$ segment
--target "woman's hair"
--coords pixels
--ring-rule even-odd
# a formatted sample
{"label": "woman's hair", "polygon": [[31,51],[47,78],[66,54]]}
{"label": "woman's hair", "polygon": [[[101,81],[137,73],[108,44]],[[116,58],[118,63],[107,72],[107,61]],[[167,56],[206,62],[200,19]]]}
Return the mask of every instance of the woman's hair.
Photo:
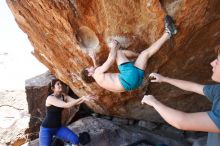
{"label": "woman's hair", "polygon": [[216,46],[215,45],[215,50],[218,55],[220,55],[220,44]]}
{"label": "woman's hair", "polygon": [[62,81],[56,78],[53,78],[50,83],[49,86],[49,94],[48,95],[52,94],[53,92],[54,87],[55,89],[55,85],[58,81],[62,83],[64,83]]}
{"label": "woman's hair", "polygon": [[89,76],[89,73],[87,69],[86,68],[81,71],[81,76],[82,80],[86,82],[86,83],[90,83],[95,82],[94,78],[91,76]]}
{"label": "woman's hair", "polygon": [[55,86],[56,82],[60,81],[62,83],[59,79],[55,78],[51,80],[50,85],[51,88],[55,88]]}

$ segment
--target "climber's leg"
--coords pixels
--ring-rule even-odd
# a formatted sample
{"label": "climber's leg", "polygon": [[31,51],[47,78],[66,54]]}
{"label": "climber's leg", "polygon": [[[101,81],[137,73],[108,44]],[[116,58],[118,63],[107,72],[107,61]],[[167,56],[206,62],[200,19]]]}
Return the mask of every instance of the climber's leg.
{"label": "climber's leg", "polygon": [[138,57],[139,55],[140,54],[130,50],[121,50],[125,55],[127,57]]}
{"label": "climber's leg", "polygon": [[135,66],[139,68],[140,69],[145,70],[146,66],[147,66],[147,62],[150,57],[156,53],[167,40],[177,33],[177,30],[174,23],[173,19],[168,15],[165,17],[165,33],[154,43],[147,49],[143,50],[137,59],[135,63]]}
{"label": "climber's leg", "polygon": [[129,60],[125,55],[122,50],[117,50],[117,54],[116,61],[118,66],[124,63],[129,62],[131,62]]}
{"label": "climber's leg", "polygon": [[141,52],[137,59],[136,60],[134,65],[140,69],[142,70],[146,70],[144,69],[146,68],[148,59],[157,52],[166,41],[170,38],[169,34],[165,32],[161,37],[148,48]]}

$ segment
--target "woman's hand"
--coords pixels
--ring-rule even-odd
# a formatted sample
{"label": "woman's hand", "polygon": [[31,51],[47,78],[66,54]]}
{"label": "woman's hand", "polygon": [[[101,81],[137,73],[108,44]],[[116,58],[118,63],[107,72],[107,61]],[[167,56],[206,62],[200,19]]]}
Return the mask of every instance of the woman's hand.
{"label": "woman's hand", "polygon": [[88,96],[84,96],[82,97],[83,101],[89,101],[97,99],[97,97],[93,95],[86,95]]}
{"label": "woman's hand", "polygon": [[144,96],[141,102],[143,104],[147,104],[151,106],[155,106],[154,105],[157,101],[154,96],[150,95],[144,95]]}
{"label": "woman's hand", "polygon": [[163,82],[165,77],[159,74],[155,73],[151,73],[149,76],[151,80],[151,82]]}

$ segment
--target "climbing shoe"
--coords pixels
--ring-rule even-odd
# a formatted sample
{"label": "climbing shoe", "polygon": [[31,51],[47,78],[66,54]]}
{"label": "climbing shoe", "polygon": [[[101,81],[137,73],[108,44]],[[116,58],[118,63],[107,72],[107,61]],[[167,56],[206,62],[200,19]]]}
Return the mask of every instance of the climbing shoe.
{"label": "climbing shoe", "polygon": [[171,37],[177,33],[177,30],[173,20],[171,16],[167,15],[165,18],[165,30],[169,35]]}

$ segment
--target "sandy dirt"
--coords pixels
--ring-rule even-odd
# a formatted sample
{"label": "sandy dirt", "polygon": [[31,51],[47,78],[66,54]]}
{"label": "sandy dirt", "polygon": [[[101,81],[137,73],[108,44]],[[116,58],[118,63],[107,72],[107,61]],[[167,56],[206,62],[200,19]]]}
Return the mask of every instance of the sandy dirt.
{"label": "sandy dirt", "polygon": [[[11,144],[9,143],[13,143],[19,139],[25,139],[25,137],[26,137],[24,133],[26,128],[28,128],[29,118],[28,116],[17,121],[17,123],[13,126],[8,129],[0,129],[0,146],[9,145]],[[6,104],[11,105],[20,109],[22,109],[22,111],[28,111],[27,103],[26,99],[26,95],[24,90],[0,90],[0,97],[1,95],[0,101],[0,105],[4,105]]]}

